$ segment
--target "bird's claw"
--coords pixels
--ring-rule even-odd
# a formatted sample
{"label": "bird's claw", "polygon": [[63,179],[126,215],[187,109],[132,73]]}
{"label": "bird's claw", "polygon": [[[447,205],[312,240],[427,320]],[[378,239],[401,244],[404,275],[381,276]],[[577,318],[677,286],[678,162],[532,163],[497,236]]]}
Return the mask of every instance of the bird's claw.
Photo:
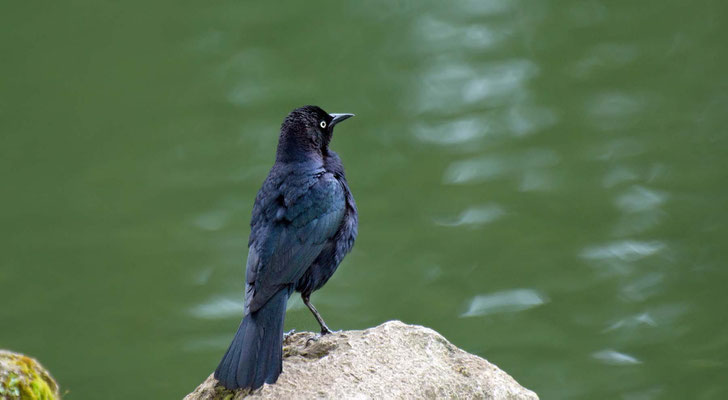
{"label": "bird's claw", "polygon": [[289,331],[284,333],[283,338],[285,340],[292,335],[296,333],[296,331],[297,330],[293,329]]}
{"label": "bird's claw", "polygon": [[334,334],[339,332],[341,331],[333,331],[326,327],[327,328],[322,328],[321,332],[314,335],[307,339],[306,344],[307,345],[308,345],[312,342],[316,342],[324,336],[330,334]]}
{"label": "bird's claw", "polygon": [[323,329],[322,329],[319,335],[322,336],[329,334],[335,334],[341,332],[340,330],[331,330],[327,327]]}

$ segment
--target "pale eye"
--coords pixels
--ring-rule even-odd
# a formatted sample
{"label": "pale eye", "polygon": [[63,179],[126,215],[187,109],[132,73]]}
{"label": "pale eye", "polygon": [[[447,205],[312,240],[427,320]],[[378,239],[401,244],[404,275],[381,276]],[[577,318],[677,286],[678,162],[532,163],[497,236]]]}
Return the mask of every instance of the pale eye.
{"label": "pale eye", "polygon": [[323,129],[324,127],[325,129],[327,125],[325,121],[321,121],[320,123],[320,127]]}

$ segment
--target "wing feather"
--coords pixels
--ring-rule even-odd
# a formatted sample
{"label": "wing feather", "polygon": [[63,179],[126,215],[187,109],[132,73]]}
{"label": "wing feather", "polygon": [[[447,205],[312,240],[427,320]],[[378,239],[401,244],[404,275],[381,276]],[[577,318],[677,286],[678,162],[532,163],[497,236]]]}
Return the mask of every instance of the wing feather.
{"label": "wing feather", "polygon": [[334,237],[343,220],[346,209],[345,192],[339,181],[331,174],[319,172],[312,176],[289,175],[278,185],[270,184],[267,180],[260,192],[268,191],[257,198],[253,218],[248,258],[246,265],[246,313],[255,311],[264,305],[270,297],[284,286],[292,284],[302,276],[323,249],[328,240]]}

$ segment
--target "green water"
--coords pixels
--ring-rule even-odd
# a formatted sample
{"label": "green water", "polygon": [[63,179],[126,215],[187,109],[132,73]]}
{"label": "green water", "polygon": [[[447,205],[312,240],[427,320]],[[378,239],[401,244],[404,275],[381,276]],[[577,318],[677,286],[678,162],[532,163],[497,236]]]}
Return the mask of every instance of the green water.
{"label": "green water", "polygon": [[[728,67],[726,3],[717,1],[395,1],[262,4],[241,2],[82,2],[4,2],[0,17],[0,346],[36,356],[53,372],[70,399],[182,398],[214,369],[237,326],[241,314],[243,268],[252,201],[271,164],[281,119],[293,108],[312,102],[331,112],[356,112],[357,117],[338,127],[332,144],[344,160],[360,212],[359,240],[333,279],[312,298],[333,329],[363,329],[393,318],[434,328],[460,347],[489,359],[546,399],[728,399],[727,185]],[[313,331],[317,324],[296,296],[287,314],[286,327]]]}

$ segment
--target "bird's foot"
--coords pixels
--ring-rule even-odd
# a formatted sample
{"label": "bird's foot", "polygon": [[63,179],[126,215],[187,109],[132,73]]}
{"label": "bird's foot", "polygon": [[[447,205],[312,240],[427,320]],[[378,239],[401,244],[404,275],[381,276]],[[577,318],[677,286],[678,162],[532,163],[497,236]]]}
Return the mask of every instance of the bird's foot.
{"label": "bird's foot", "polygon": [[329,334],[337,333],[340,331],[333,331],[329,329],[326,325],[323,325],[321,329],[320,336],[323,336]]}
{"label": "bird's foot", "polygon": [[293,329],[289,331],[284,333],[283,338],[284,341],[289,337],[297,332],[295,331],[297,330]]}
{"label": "bird's foot", "polygon": [[315,342],[322,338],[325,335],[338,333],[341,331],[334,331],[330,330],[327,326],[324,327],[322,327],[322,329],[320,333],[318,333],[311,337],[307,339],[306,344],[308,346],[311,342]]}

